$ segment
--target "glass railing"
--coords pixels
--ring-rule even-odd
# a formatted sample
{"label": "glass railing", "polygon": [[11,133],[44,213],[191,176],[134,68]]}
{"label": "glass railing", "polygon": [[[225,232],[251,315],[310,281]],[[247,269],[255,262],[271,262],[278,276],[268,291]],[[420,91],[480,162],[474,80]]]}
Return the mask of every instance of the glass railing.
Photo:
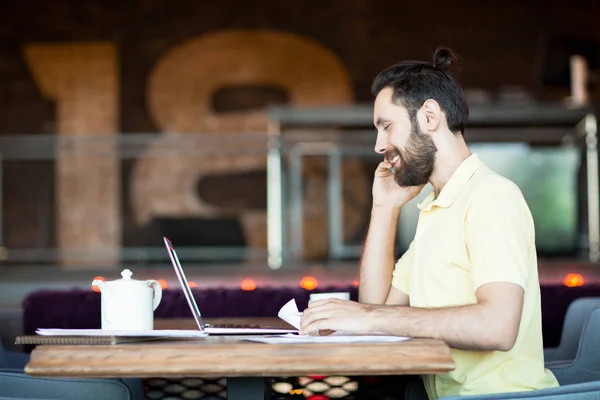
{"label": "glass railing", "polygon": [[[375,133],[373,129],[312,127],[305,129],[290,129],[273,134],[225,133],[192,134],[48,135],[0,135],[0,172],[3,184],[1,193],[0,265],[41,265],[74,267],[101,267],[132,263],[169,265],[162,237],[167,236],[177,248],[179,254],[192,264],[268,264],[270,244],[282,238],[289,262],[308,262],[358,258],[368,223],[373,172],[380,158],[373,150]],[[518,184],[530,205],[536,224],[539,251],[546,256],[575,256],[588,250],[585,215],[589,208],[585,177],[585,146],[569,137],[579,137],[572,127],[528,127],[526,131],[517,127],[491,130],[475,128],[469,130],[467,138],[486,163]],[[415,208],[402,213],[398,233],[398,251],[402,252],[414,232],[417,215]],[[281,238],[269,232],[270,220],[269,207],[280,207]],[[282,197],[269,197],[274,188],[281,190]]]}

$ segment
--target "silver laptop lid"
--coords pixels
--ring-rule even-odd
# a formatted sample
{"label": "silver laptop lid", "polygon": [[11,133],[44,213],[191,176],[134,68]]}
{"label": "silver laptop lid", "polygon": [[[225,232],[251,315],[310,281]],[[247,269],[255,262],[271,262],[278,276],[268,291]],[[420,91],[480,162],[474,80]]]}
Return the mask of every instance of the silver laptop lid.
{"label": "silver laptop lid", "polygon": [[205,331],[205,325],[198,307],[190,288],[179,260],[171,242],[167,237],[163,237],[168,252],[174,269],[184,293],[193,316],[197,324],[200,331]]}

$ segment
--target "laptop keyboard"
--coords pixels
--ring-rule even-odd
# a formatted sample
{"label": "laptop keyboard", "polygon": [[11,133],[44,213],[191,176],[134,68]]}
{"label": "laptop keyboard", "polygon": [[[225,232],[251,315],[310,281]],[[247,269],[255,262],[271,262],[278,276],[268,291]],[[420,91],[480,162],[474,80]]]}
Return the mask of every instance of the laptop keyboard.
{"label": "laptop keyboard", "polygon": [[259,325],[241,324],[213,324],[215,325],[211,325],[211,327],[216,328],[225,328],[229,329],[231,328],[252,329],[256,329],[261,327]]}

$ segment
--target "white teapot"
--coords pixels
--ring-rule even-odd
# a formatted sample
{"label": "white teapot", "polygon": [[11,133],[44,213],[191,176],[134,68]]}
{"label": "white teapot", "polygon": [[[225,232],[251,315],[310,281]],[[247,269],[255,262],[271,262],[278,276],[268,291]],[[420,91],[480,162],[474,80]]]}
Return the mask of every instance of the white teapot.
{"label": "white teapot", "polygon": [[154,311],[158,306],[162,298],[162,288],[156,280],[149,280],[143,281],[131,279],[132,273],[128,268],[121,272],[122,279],[111,281],[94,280],[91,285],[98,287],[101,293],[101,326],[103,330],[138,331],[152,330],[154,325]]}

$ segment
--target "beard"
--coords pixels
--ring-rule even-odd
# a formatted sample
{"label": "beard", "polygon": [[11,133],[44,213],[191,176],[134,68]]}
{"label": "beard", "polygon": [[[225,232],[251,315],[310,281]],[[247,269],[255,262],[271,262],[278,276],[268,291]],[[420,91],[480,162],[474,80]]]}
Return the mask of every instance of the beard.
{"label": "beard", "polygon": [[399,186],[403,187],[420,186],[426,184],[429,180],[433,172],[437,148],[429,135],[425,134],[421,131],[416,120],[412,125],[411,132],[405,149],[401,151],[398,147],[393,146],[386,152],[385,157],[391,161],[397,156],[399,157],[400,167],[395,173],[394,179]]}

